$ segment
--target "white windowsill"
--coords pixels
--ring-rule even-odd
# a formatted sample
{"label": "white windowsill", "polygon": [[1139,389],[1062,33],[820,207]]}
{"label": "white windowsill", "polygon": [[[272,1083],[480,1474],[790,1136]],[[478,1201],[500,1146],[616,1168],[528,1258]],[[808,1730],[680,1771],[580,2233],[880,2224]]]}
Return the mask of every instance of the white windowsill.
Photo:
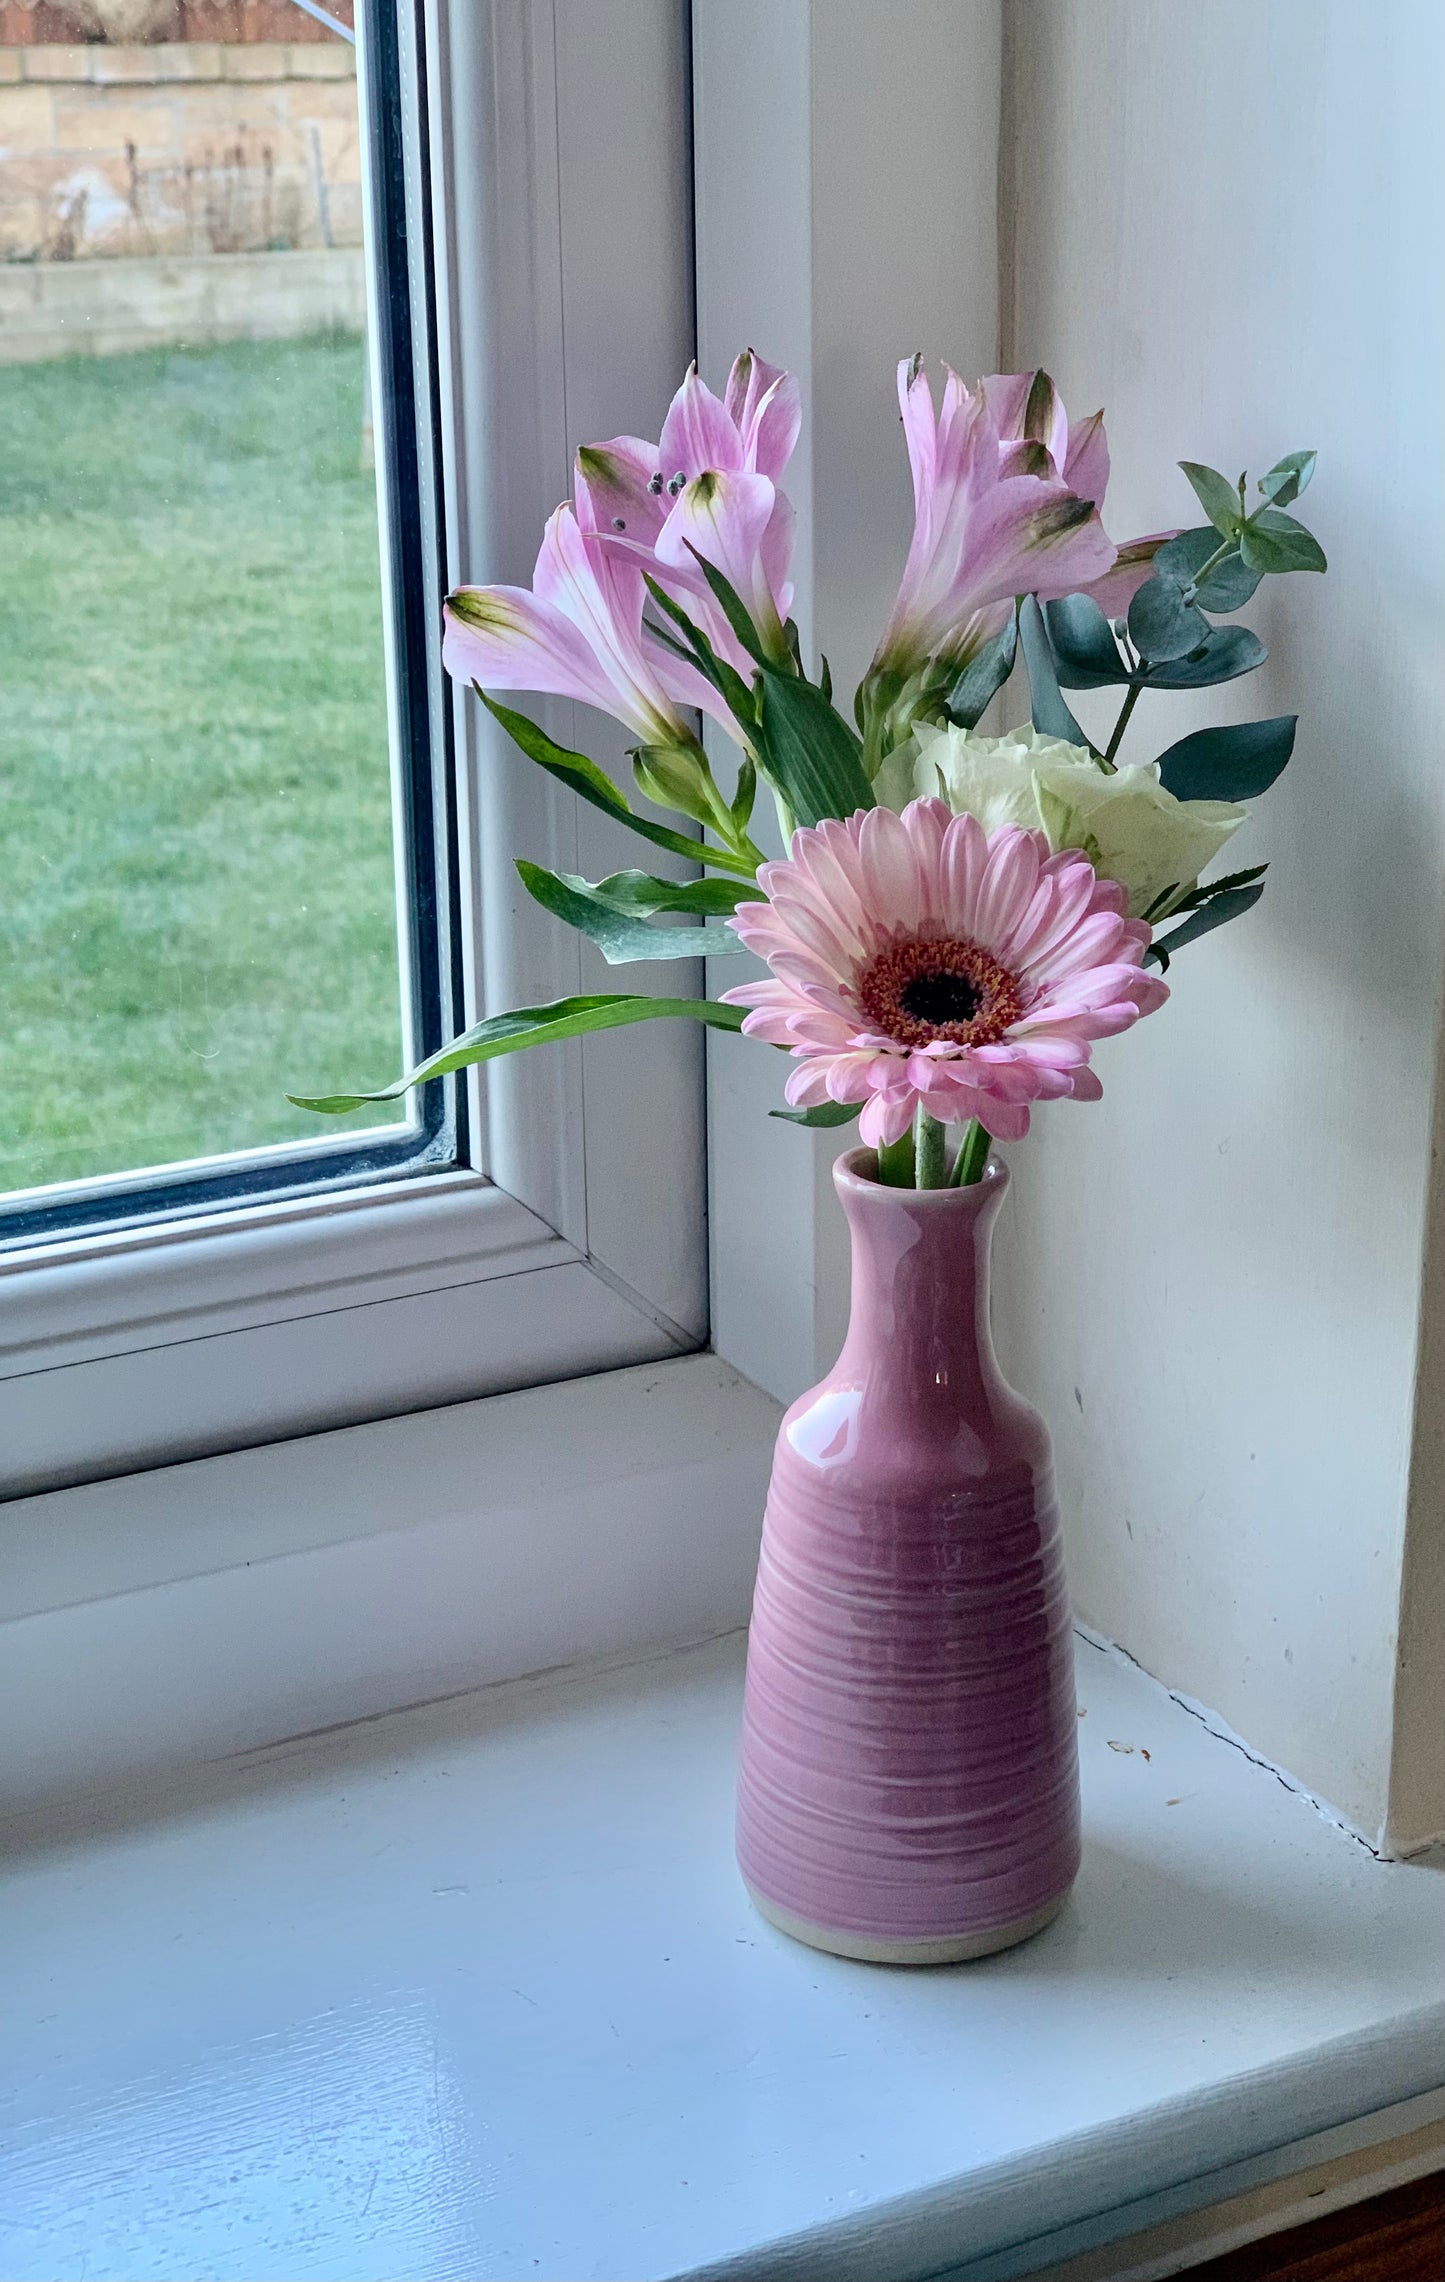
{"label": "white windowsill", "polygon": [[[1088,1854],[1076,1898],[1053,1929],[1009,1957],[943,1972],[846,1965],[791,1945],[752,1914],[731,1861],[731,1789],[742,1643],[736,1637],[608,1673],[516,1684],[240,1758],[91,1817],[12,1824],[2,1922],[14,2119],[0,2202],[0,2265],[10,2282],[84,2272],[92,2282],[469,2277],[471,2282],[714,2275],[842,2282],[1015,2275],[1359,2148],[1419,2147],[1442,2110],[1437,1957],[1445,1879],[1424,1864],[1383,1864],[1114,1654],[1079,1647]],[[1163,2273],[1123,2259],[1093,2272]]]}

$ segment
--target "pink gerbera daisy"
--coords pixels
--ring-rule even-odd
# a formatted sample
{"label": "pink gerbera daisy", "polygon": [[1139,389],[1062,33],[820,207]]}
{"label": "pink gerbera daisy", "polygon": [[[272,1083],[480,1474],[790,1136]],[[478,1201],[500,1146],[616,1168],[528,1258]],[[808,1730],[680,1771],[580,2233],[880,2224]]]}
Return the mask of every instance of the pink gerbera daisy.
{"label": "pink gerbera daisy", "polygon": [[790,859],[763,866],[757,879],[768,900],[742,903],[731,922],[744,942],[769,962],[771,978],[726,991],[727,1001],[750,1008],[743,1030],[790,1049],[799,1062],[785,1089],[791,1105],[862,1102],[860,1136],[871,1146],[900,1139],[919,1106],[944,1123],[976,1118],[997,1139],[1024,1136],[1033,1100],[1098,1098],[1103,1089],[1089,1065],[1091,1041],[1121,1031],[1165,1002],[1167,987],[1141,966],[1151,930],[1125,915],[1125,890],[1101,878],[1077,851],[1050,855],[1044,834],[1007,825],[989,834],[971,814],[953,815],[939,800],[917,800],[899,815],[883,808],[796,831]]}

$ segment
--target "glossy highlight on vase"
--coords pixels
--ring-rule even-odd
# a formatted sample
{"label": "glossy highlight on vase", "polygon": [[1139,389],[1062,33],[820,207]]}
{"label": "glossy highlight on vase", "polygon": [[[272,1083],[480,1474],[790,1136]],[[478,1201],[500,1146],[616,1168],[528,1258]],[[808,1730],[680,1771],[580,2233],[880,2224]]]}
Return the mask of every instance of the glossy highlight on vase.
{"label": "glossy highlight on vase", "polygon": [[898,1191],[876,1182],[872,1152],[856,1150],[834,1168],[853,1239],[853,1302],[848,1337],[836,1368],[787,1412],[777,1442],[751,1632],[739,1793],[738,1848],[744,1879],[769,1920],[812,1945],[882,1962],[944,1963],[986,1954],[1038,1933],[1062,1904],[1078,1870],[1079,1822],[1072,1641],[1047,1429],[998,1372],[988,1327],[988,1241],[1009,1176],[996,1161],[973,1188]]}

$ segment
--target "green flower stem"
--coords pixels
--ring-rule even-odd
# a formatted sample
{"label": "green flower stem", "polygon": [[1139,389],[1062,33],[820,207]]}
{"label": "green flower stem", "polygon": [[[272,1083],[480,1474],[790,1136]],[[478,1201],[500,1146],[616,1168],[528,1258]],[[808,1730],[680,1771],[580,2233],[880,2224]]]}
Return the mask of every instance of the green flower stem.
{"label": "green flower stem", "polygon": [[1238,551],[1238,538],[1226,537],[1195,573],[1184,595],[1185,601],[1192,601],[1202,583],[1219,564],[1230,554]]}
{"label": "green flower stem", "polygon": [[1142,685],[1135,683],[1128,691],[1102,759],[1104,768],[1112,770],[1115,756],[1141,692]]}
{"label": "green flower stem", "polygon": [[[797,828],[797,821],[791,806],[783,793],[770,780],[770,785],[778,818],[779,827],[785,851],[791,848],[792,840]],[[759,862],[766,860],[760,857]]]}
{"label": "green flower stem", "polygon": [[982,1178],[988,1161],[991,1137],[976,1118],[970,1122],[959,1149],[952,1174],[952,1184],[961,1186],[976,1185]]}
{"label": "green flower stem", "polygon": [[915,1184],[914,1136],[911,1127],[897,1142],[880,1144],[877,1153],[879,1182],[885,1185],[912,1189]]}
{"label": "green flower stem", "polygon": [[[754,876],[763,863],[768,860],[765,854],[752,840],[746,830],[733,834],[731,853],[739,865],[750,867],[748,876]],[[710,851],[705,849],[702,858],[705,862],[713,859]]]}
{"label": "green flower stem", "polygon": [[915,1148],[916,1186],[921,1189],[941,1188],[947,1183],[944,1130],[942,1123],[933,1117],[920,1105],[916,1113],[915,1126]]}

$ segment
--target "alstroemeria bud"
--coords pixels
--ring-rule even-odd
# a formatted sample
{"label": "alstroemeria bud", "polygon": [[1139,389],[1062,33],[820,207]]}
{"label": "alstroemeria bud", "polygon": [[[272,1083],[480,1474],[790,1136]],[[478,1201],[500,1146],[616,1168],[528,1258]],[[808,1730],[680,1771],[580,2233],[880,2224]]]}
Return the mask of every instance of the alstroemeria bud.
{"label": "alstroemeria bud", "polygon": [[643,795],[658,805],[676,811],[716,831],[726,841],[733,837],[731,814],[715,781],[704,752],[694,742],[639,747],[633,757],[634,776]]}

